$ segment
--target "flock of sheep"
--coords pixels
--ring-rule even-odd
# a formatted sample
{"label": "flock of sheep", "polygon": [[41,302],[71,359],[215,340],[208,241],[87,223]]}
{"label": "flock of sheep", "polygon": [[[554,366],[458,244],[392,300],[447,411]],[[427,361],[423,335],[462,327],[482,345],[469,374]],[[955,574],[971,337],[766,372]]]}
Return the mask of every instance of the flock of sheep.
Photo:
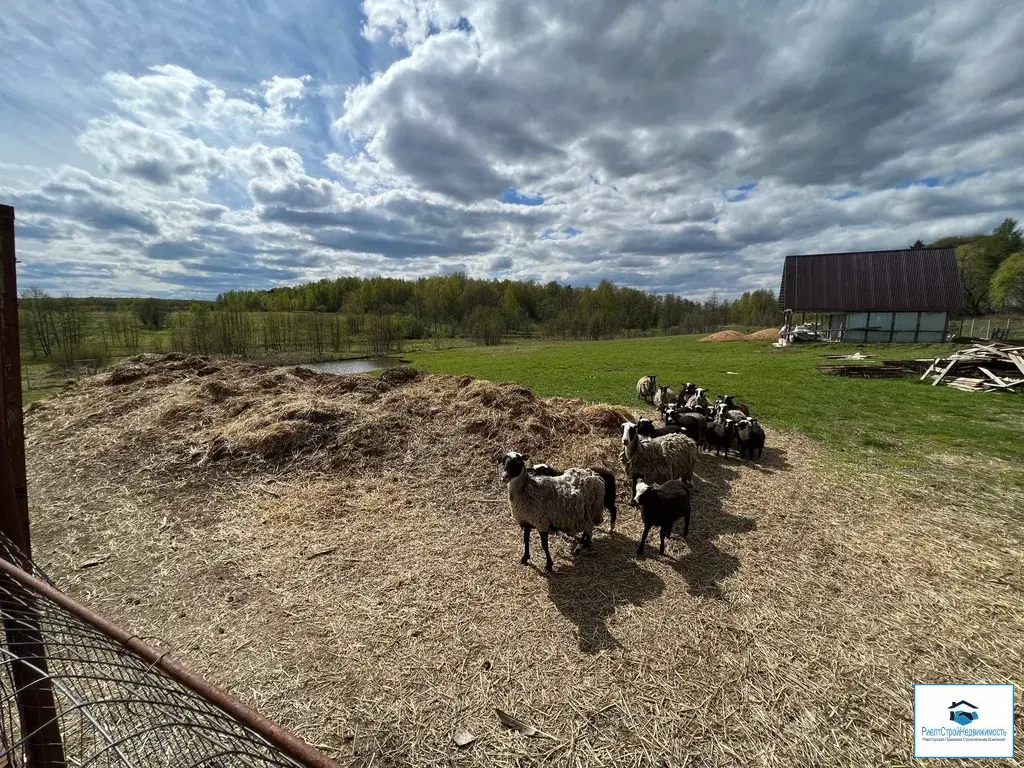
{"label": "flock of sheep", "polygon": [[[731,395],[719,396],[713,407],[707,399],[707,390],[687,382],[678,396],[665,386],[658,386],[654,374],[637,381],[637,397],[655,405],[661,414],[662,427],[646,418],[623,423],[619,459],[631,484],[631,506],[639,506],[644,528],[636,553],[643,554],[650,530],[660,528],[660,553],[664,556],[666,541],[679,518],[684,522],[683,539],[688,535],[693,487],[692,478],[700,450],[728,453],[735,441],[741,458],[761,457],[766,434],[746,404],[735,402]],[[615,504],[616,490],[614,473],[603,467],[556,469],[546,464],[528,465],[528,456],[511,450],[499,459],[502,481],[507,484],[511,515],[523,531],[522,565],[529,564],[531,531],[537,529],[545,555],[547,574],[554,570],[547,539],[552,531],[580,537],[573,554],[590,547],[594,528],[602,523],[605,508],[610,514],[610,530],[614,530],[617,512]]]}

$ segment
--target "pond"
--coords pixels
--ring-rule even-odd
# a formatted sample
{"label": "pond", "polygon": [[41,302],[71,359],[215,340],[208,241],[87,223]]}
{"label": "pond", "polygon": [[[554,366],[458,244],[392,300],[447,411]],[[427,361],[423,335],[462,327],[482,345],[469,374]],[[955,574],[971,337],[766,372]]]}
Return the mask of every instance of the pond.
{"label": "pond", "polygon": [[357,374],[397,367],[403,363],[402,359],[398,357],[372,357],[339,361],[308,363],[301,364],[295,367],[300,367],[323,373],[346,374]]}

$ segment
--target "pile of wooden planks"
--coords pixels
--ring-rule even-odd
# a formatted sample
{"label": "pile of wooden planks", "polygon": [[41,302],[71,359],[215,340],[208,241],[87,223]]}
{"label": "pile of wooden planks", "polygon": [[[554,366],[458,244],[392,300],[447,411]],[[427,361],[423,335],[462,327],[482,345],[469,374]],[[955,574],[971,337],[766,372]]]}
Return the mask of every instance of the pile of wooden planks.
{"label": "pile of wooden planks", "polygon": [[949,386],[966,391],[1009,392],[1024,392],[1024,347],[993,343],[989,344],[977,344],[958,351],[948,358],[935,358],[921,377],[922,381],[931,377],[933,386],[943,383]]}

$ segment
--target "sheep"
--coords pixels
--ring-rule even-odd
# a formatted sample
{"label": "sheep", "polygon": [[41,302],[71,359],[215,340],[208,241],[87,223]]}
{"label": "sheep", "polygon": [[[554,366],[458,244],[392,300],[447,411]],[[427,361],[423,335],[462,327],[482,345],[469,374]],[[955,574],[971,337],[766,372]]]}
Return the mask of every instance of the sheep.
{"label": "sheep", "polygon": [[546,558],[545,574],[553,572],[553,564],[548,545],[548,534],[554,530],[568,535],[581,534],[580,542],[574,547],[573,555],[590,546],[594,527],[602,522],[606,486],[602,475],[587,469],[571,468],[554,477],[542,475],[532,477],[527,468],[525,455],[510,450],[499,459],[502,481],[507,483],[511,515],[522,528],[524,551],[520,563],[527,566],[530,557],[529,548],[531,530],[537,528]]}
{"label": "sheep", "polygon": [[642,480],[637,486],[634,502],[641,507],[641,513],[644,529],[636,551],[638,555],[643,555],[648,535],[652,527],[658,526],[660,530],[660,554],[664,557],[666,548],[666,539],[671,536],[673,525],[682,516],[684,523],[683,538],[687,538],[691,514],[690,491],[687,485],[679,480],[673,480],[659,485],[649,485]]}
{"label": "sheep", "polygon": [[691,480],[698,453],[696,443],[691,438],[681,434],[671,434],[661,437],[640,439],[636,424],[624,421],[622,436],[623,449],[619,457],[627,476],[631,479],[631,504],[636,491],[636,484],[640,479],[650,484],[678,479],[685,481]]}
{"label": "sheep", "polygon": [[720,408],[716,412],[716,418],[708,423],[706,433],[706,441],[709,448],[714,447],[716,456],[721,455],[720,450],[724,448],[726,459],[733,440],[735,431],[735,423],[725,415],[724,410]]}
{"label": "sheep", "polygon": [[654,404],[661,412],[669,405],[675,402],[675,394],[668,386],[660,386],[654,396]]}
{"label": "sheep", "polygon": [[664,415],[665,424],[679,427],[680,431],[695,441],[699,450],[706,446],[706,419],[701,413],[684,413],[676,406],[669,406]]}
{"label": "sheep", "polygon": [[686,404],[687,408],[691,411],[695,411],[699,407],[708,408],[710,404],[707,399],[706,394],[707,390],[703,388],[697,388],[695,394],[690,397]]}
{"label": "sheep", "polygon": [[667,423],[662,427],[658,427],[654,425],[653,421],[647,418],[641,418],[637,423],[637,431],[640,436],[650,438],[664,436],[670,434],[677,434],[682,431],[677,425]]}
{"label": "sheep", "polygon": [[724,395],[722,398],[728,408],[738,410],[742,412],[746,416],[750,416],[750,410],[748,404],[741,402],[734,402],[734,395]]}
{"label": "sheep", "polygon": [[[616,498],[616,480],[613,472],[600,466],[590,466],[589,470],[599,475],[605,483],[604,500],[604,506],[608,510],[610,519],[610,530],[614,531],[617,517]],[[543,462],[527,468],[528,473],[532,476],[560,477],[564,474],[564,470],[559,470]]]}
{"label": "sheep", "polygon": [[650,404],[657,391],[656,379],[656,375],[652,374],[643,377],[639,379],[636,386],[637,398],[645,401]]}
{"label": "sheep", "polygon": [[696,394],[697,388],[695,384],[691,382],[688,382],[683,385],[680,396],[680,402],[684,402],[689,400],[689,398]]}
{"label": "sheep", "polygon": [[727,418],[736,423],[745,419],[748,416],[742,411],[732,407],[728,403],[725,396],[719,396],[716,400],[714,410],[716,418],[720,412],[724,412]]}
{"label": "sheep", "polygon": [[765,433],[758,420],[756,418],[742,420],[737,426],[737,436],[741,460],[749,454],[751,462],[754,458],[754,451],[757,450],[757,458],[761,457],[765,443]]}

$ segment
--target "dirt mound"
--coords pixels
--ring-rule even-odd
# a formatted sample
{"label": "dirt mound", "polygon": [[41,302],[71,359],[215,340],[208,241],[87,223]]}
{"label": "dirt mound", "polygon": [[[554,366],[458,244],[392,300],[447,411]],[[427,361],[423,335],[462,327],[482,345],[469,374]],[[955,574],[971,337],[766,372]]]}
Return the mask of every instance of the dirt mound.
{"label": "dirt mound", "polygon": [[749,334],[747,338],[751,340],[755,340],[776,341],[779,337],[779,333],[778,329],[772,328],[768,328]]}
{"label": "dirt mound", "polygon": [[747,335],[735,330],[724,330],[712,334],[699,340],[702,342],[716,342],[739,341],[748,339]]}

